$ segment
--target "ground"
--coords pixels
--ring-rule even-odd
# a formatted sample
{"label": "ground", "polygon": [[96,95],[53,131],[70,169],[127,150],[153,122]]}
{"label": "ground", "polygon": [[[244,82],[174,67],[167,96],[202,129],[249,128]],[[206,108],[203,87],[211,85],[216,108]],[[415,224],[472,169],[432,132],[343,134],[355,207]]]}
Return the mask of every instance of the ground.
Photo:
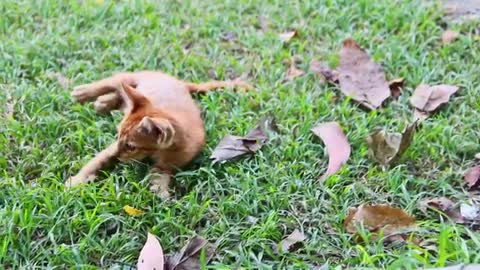
{"label": "ground", "polygon": [[[475,24],[447,25],[439,6],[425,1],[360,0],[294,1],[287,2],[234,0],[182,1],[106,1],[0,0],[0,90],[2,117],[0,129],[0,264],[10,269],[78,266],[86,269],[133,266],[149,231],[158,236],[166,253],[177,251],[192,235],[200,235],[219,246],[209,267],[213,269],[309,269],[326,264],[332,266],[404,269],[465,263],[480,262],[480,235],[460,225],[455,225],[433,212],[426,215],[418,210],[417,203],[424,198],[442,196],[464,201],[467,195],[461,175],[475,162],[473,157],[480,149],[479,50]],[[202,154],[176,177],[174,200],[165,202],[148,192],[147,164],[123,164],[103,173],[98,183],[65,193],[63,183],[68,177],[76,173],[89,158],[115,138],[115,127],[122,115],[99,116],[91,105],[79,105],[70,98],[71,86],[99,79],[121,70],[158,69],[192,82],[232,78],[245,74],[257,90],[246,94],[228,90],[195,97],[204,113],[208,142]],[[309,61],[316,59],[337,65],[342,40],[351,36],[384,66],[388,79],[404,77],[407,82],[399,101],[390,100],[382,110],[368,112],[343,96],[335,87],[322,83],[320,77],[308,71]],[[392,131],[402,130],[413,118],[408,98],[416,86],[422,82],[432,84],[445,83],[459,85],[461,89],[448,105],[423,123],[412,145],[396,167],[384,170],[368,159],[366,137],[374,127],[384,127]],[[380,239],[357,243],[344,229],[342,223],[350,207],[362,203],[387,203],[404,209],[417,218],[421,237],[433,244],[433,252],[412,244],[384,246]],[[257,155],[220,165],[210,163],[208,156],[225,134],[244,135],[263,115],[274,114],[280,131]],[[326,169],[328,157],[323,144],[309,131],[316,123],[339,121],[353,147],[348,164],[335,176],[322,183],[317,179]],[[303,231],[307,237],[303,247],[295,252],[275,254],[272,246],[295,229]],[[299,58],[299,67],[307,73],[285,83],[286,59]],[[457,42],[442,47],[439,37],[447,26],[463,33]],[[296,28],[299,35],[286,45],[279,41],[278,34]],[[127,204],[146,211],[143,217],[129,217],[121,208]],[[73,83],[65,87],[55,78],[61,73]],[[6,117],[6,103],[14,105],[13,118]],[[268,21],[268,29],[262,30],[263,23]]]}

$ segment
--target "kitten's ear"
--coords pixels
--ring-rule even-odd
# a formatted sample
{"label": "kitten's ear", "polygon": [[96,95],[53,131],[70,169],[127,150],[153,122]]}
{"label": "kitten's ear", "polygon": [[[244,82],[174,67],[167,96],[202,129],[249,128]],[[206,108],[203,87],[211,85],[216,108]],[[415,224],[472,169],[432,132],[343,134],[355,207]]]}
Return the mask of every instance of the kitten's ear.
{"label": "kitten's ear", "polygon": [[120,95],[125,103],[125,105],[127,109],[127,111],[134,111],[134,110],[146,105],[149,103],[148,99],[147,99],[134,88],[128,84],[122,83],[122,89],[120,89]]}
{"label": "kitten's ear", "polygon": [[173,142],[174,134],[175,136],[175,131],[173,127],[171,122],[167,119],[163,118],[156,118],[145,116],[140,122],[138,127],[138,131],[145,135],[157,137],[157,141],[160,146],[164,145],[169,146]]}

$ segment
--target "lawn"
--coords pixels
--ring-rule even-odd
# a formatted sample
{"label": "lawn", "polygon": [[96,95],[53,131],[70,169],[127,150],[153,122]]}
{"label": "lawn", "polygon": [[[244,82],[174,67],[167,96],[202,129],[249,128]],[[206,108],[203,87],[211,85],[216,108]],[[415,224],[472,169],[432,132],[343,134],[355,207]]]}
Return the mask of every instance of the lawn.
{"label": "lawn", "polygon": [[[456,225],[433,211],[426,215],[418,210],[417,203],[424,198],[444,196],[460,201],[469,200],[462,173],[474,164],[474,155],[480,151],[480,63],[479,38],[475,23],[455,24],[448,22],[448,26],[462,33],[458,41],[442,46],[440,37],[447,24],[439,6],[420,0],[338,0],[294,1],[218,0],[160,1],[2,0],[0,4],[0,168],[0,264],[8,269],[67,268],[74,266],[87,269],[134,266],[148,231],[157,235],[166,253],[177,251],[192,236],[199,235],[217,245],[217,252],[208,267],[213,269],[310,269],[324,265],[350,267],[405,269],[480,262],[480,234],[462,225]],[[105,116],[97,115],[92,106],[75,103],[69,94],[73,86],[108,76],[117,71],[160,70],[192,82],[233,78],[246,74],[257,91],[240,94],[229,89],[195,97],[203,111],[207,133],[207,146],[194,163],[176,176],[174,199],[164,202],[148,191],[148,164],[122,164],[104,172],[96,184],[65,192],[63,182],[73,175],[98,151],[114,140],[120,113]],[[406,85],[399,100],[389,100],[381,110],[367,111],[309,71],[310,60],[323,60],[335,67],[343,40],[351,36],[382,65],[389,79],[405,77]],[[376,126],[399,132],[414,118],[407,99],[421,82],[433,84],[445,83],[460,86],[460,91],[440,111],[422,123],[413,143],[397,165],[385,171],[369,159],[366,138]],[[402,208],[416,217],[420,226],[419,236],[431,245],[431,250],[412,244],[386,245],[372,237],[359,243],[342,227],[349,208],[363,203],[386,203]],[[279,132],[254,156],[223,164],[212,164],[208,157],[225,134],[244,135],[262,117],[269,114],[276,116]],[[328,159],[324,144],[309,131],[316,123],[338,121],[352,146],[352,157],[339,173],[320,183],[317,178],[326,170]],[[273,246],[295,229],[303,231],[307,237],[301,249],[281,254],[273,252]],[[299,68],[306,71],[305,75],[285,82],[286,61],[294,57],[300,61]],[[121,208],[128,204],[147,212],[142,217],[130,217]],[[286,44],[279,40],[278,33],[297,29],[299,35]],[[61,73],[72,82],[66,87],[56,79]],[[13,117],[6,117],[7,104],[13,105]]]}

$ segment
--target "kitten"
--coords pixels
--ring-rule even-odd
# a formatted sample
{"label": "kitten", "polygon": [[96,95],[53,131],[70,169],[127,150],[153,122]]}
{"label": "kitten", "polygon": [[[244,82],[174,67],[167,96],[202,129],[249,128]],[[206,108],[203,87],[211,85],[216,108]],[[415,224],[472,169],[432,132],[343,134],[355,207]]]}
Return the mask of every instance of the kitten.
{"label": "kitten", "polygon": [[112,110],[121,109],[124,113],[124,117],[118,128],[118,139],[88,162],[75,176],[67,180],[66,189],[80,184],[93,181],[97,173],[108,165],[116,161],[139,160],[149,157],[154,161],[152,171],[155,175],[151,179],[150,190],[162,198],[169,198],[168,186],[175,170],[188,164],[201,150],[205,142],[205,135],[204,126],[200,111],[190,94],[195,92],[202,93],[218,88],[229,87],[239,87],[247,89],[253,89],[250,85],[241,81],[214,81],[198,84],[185,82],[160,72],[145,71],[134,73],[123,73],[89,84],[81,85],[75,88],[72,94],[73,98],[82,103],[95,100],[94,107],[98,113],[105,113]]}

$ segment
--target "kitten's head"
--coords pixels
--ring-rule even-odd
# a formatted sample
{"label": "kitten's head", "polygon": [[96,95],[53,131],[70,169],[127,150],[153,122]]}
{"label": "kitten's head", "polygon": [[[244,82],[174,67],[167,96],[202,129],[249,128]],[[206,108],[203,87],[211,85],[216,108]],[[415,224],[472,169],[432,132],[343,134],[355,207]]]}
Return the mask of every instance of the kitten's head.
{"label": "kitten's head", "polygon": [[125,104],[127,111],[124,118],[120,124],[118,137],[119,147],[119,159],[124,160],[132,159],[139,160],[158,150],[168,148],[173,145],[175,136],[174,121],[169,115],[153,107],[149,100],[139,93],[131,86],[124,84],[123,89],[120,94]]}

